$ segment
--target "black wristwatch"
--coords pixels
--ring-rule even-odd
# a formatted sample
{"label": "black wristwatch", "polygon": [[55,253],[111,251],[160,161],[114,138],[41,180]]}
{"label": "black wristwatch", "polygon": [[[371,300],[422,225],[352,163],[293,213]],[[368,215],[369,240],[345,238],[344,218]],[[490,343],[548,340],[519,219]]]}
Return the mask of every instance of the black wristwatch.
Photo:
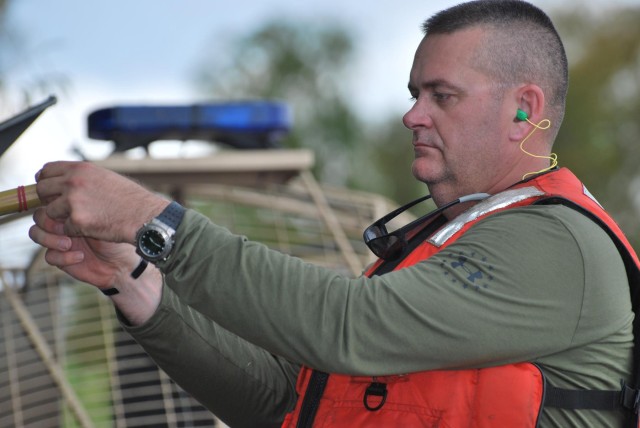
{"label": "black wristwatch", "polygon": [[143,225],[136,234],[136,251],[142,258],[154,264],[167,259],[171,253],[174,243],[174,236],[177,229],[181,222],[186,209],[176,202],[172,202],[159,215],[150,222]]}

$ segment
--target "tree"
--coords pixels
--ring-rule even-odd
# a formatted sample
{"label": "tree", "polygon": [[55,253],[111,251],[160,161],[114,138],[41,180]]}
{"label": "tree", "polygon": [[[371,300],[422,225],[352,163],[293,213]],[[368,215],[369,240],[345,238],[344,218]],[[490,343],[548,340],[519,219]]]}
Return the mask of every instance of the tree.
{"label": "tree", "polygon": [[412,176],[411,167],[414,157],[414,152],[411,142],[412,138],[411,133],[402,123],[400,113],[378,123],[367,125],[367,131],[366,144],[358,144],[359,153],[355,157],[356,161],[353,167],[360,172],[347,184],[352,187],[381,194],[399,203],[403,204],[426,194],[428,190],[425,184],[418,181]]}
{"label": "tree", "polygon": [[268,23],[254,32],[231,40],[229,46],[234,55],[227,59],[216,55],[215,46],[197,72],[196,83],[204,92],[225,100],[248,98],[282,99],[291,105],[294,116],[294,128],[284,143],[287,147],[308,147],[315,151],[318,165],[316,171],[322,180],[339,184],[346,182],[352,173],[350,163],[354,144],[362,139],[361,123],[345,98],[346,69],[353,51],[353,39],[346,30],[336,25],[330,26],[304,22],[294,23],[276,20]]}
{"label": "tree", "polygon": [[610,10],[595,17],[586,13],[576,14],[574,10],[559,13],[555,20],[565,41],[570,61],[570,87],[567,102],[567,111],[555,148],[561,164],[569,166],[585,183],[590,190],[611,213],[632,240],[636,248],[640,248],[640,152],[637,145],[640,138],[640,28],[640,7]]}

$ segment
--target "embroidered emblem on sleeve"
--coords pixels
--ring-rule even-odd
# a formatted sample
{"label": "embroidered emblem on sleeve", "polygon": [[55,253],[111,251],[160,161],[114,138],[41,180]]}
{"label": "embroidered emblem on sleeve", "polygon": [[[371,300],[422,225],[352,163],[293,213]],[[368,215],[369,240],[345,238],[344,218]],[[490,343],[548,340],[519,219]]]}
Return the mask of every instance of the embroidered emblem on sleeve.
{"label": "embroidered emblem on sleeve", "polygon": [[446,254],[447,260],[443,261],[440,265],[444,272],[445,277],[451,278],[451,283],[460,285],[465,289],[471,289],[478,291],[489,288],[490,284],[494,279],[493,272],[493,266],[489,264],[486,256],[482,256],[474,252],[467,256],[464,252]]}

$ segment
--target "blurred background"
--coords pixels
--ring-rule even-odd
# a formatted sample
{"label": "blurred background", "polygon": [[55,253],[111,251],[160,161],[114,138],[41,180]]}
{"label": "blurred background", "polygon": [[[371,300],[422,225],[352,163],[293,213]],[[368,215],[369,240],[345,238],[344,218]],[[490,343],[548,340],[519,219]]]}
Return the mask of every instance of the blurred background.
{"label": "blurred background", "polygon": [[[361,229],[392,207],[422,195],[428,190],[412,178],[410,135],[400,120],[411,104],[406,87],[414,51],[422,36],[420,26],[426,17],[459,1],[410,0],[293,2],[289,0],[184,1],[118,0],[91,2],[76,0],[0,0],[0,122],[53,94],[58,99],[0,158],[0,191],[31,183],[43,163],[59,159],[105,161],[118,168],[126,160],[203,158],[213,154],[221,157],[220,147],[200,141],[158,141],[150,145],[148,154],[141,147],[127,151],[122,159],[113,157],[114,143],[89,139],[86,116],[101,108],[126,105],[174,105],[263,99],[280,100],[290,106],[294,125],[282,142],[283,148],[309,150],[315,155],[312,174],[307,174],[304,155],[299,178],[284,185],[240,189],[239,183],[189,187],[189,204],[235,231],[312,262],[354,273],[372,257],[361,242]],[[109,301],[90,287],[81,286],[46,266],[26,233],[32,221],[27,217],[0,224],[0,425],[25,427],[212,426],[216,419],[175,385],[119,327]],[[561,166],[571,167],[620,224],[636,249],[640,249],[640,14],[640,0],[532,1],[550,14],[565,42],[570,63],[570,84],[567,113],[555,147]]]}

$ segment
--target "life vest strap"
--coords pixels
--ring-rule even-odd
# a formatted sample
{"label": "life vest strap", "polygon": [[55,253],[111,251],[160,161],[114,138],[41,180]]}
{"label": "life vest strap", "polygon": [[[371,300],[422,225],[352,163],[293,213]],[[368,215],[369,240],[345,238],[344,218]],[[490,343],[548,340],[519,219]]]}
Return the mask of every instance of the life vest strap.
{"label": "life vest strap", "polygon": [[559,388],[547,383],[545,386],[545,391],[544,406],[567,409],[619,410],[622,408],[638,413],[638,409],[640,402],[640,390],[632,388],[627,385],[623,381],[621,390],[614,391],[610,390],[574,390]]}

